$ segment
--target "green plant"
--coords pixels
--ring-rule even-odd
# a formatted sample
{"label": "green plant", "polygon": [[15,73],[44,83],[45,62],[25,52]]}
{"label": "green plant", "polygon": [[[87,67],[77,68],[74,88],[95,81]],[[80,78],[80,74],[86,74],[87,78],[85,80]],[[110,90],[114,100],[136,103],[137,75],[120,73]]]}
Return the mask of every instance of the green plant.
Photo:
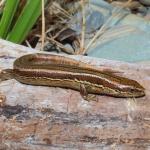
{"label": "green plant", "polygon": [[26,0],[25,6],[24,6],[22,11],[17,19],[15,17],[15,22],[13,22],[14,15],[18,13],[17,12],[18,4],[22,1],[20,0],[6,0],[5,6],[4,8],[2,17],[0,21],[0,37],[4,39],[6,39],[15,43],[21,43],[23,42],[33,26],[36,22],[38,18],[41,14],[41,8],[42,10],[41,3],[43,1],[39,0]]}
{"label": "green plant", "polygon": [[5,4],[5,8],[4,8],[2,17],[0,23],[0,37],[5,39],[10,28],[12,20],[16,11],[18,4],[19,4],[19,0],[7,0]]}

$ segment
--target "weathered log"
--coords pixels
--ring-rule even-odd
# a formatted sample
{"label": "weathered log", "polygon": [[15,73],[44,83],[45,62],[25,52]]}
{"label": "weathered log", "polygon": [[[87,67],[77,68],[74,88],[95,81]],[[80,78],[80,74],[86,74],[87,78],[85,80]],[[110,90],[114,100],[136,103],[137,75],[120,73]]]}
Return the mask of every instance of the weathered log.
{"label": "weathered log", "polygon": [[[54,150],[58,149],[63,150],[91,149],[95,150],[104,149],[122,149],[120,150],[129,149],[127,150],[137,149],[141,150],[150,148],[150,80],[150,64],[135,64],[92,58],[81,56],[68,56],[97,66],[98,67],[115,70],[120,75],[136,80],[144,86],[146,90],[146,96],[141,98],[133,99],[116,98],[105,96],[97,96],[98,101],[90,101],[90,102],[83,100],[79,92],[68,89],[63,89],[59,88],[25,85],[14,80],[4,81],[0,83],[0,90],[2,94],[6,96],[6,101],[0,108],[0,149],[39,149],[46,150],[50,149]],[[37,51],[18,45],[6,41],[0,40],[0,69],[11,67],[15,58],[24,54],[29,53],[37,52]]]}

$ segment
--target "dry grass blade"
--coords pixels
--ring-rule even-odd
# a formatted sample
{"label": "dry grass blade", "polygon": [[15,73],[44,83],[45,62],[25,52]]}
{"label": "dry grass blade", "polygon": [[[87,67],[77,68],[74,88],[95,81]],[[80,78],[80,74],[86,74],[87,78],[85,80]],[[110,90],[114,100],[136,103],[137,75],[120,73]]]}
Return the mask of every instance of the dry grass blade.
{"label": "dry grass blade", "polygon": [[42,0],[42,39],[41,50],[45,49],[44,48],[45,34],[45,14],[44,7],[45,3],[44,5],[44,0]]}
{"label": "dry grass blade", "polygon": [[85,42],[85,38],[86,24],[85,11],[84,6],[85,8],[85,0],[81,0],[82,14],[82,29],[81,36],[80,49],[81,50],[77,51],[77,54],[84,54],[85,52],[85,47],[84,49]]}
{"label": "dry grass blade", "polygon": [[72,49],[67,48],[62,44],[52,38],[46,37],[47,41],[48,40],[59,47],[60,49],[61,47],[61,50],[69,54],[73,54],[74,52],[73,53]]}
{"label": "dry grass blade", "polygon": [[1,0],[0,3],[0,9],[3,7],[6,0]]}
{"label": "dry grass blade", "polygon": [[103,34],[99,40],[97,42],[93,43],[92,47],[94,48],[97,44],[100,45],[110,41],[114,39],[116,39],[120,37],[124,36],[130,33],[140,32],[133,27],[129,26],[124,25],[126,26],[122,26],[115,28],[110,29],[105,32],[105,34]]}

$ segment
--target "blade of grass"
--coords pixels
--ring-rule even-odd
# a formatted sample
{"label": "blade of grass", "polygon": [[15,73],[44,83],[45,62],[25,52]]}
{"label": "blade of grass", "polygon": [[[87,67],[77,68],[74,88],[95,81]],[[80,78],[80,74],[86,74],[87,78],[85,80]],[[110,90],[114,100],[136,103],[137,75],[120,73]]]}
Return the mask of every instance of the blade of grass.
{"label": "blade of grass", "polygon": [[5,5],[2,17],[0,23],[0,38],[4,38],[5,39],[6,37],[10,26],[15,13],[18,5],[19,4],[19,0],[7,0]]}
{"label": "blade of grass", "polygon": [[28,0],[25,6],[16,23],[14,27],[10,33],[8,34],[7,39],[7,40],[11,41],[15,43],[22,43],[25,39],[31,29],[35,23],[37,19],[41,14],[41,0]]}
{"label": "blade of grass", "polygon": [[45,34],[45,17],[44,4],[44,0],[42,0],[42,39],[41,50],[45,49],[44,48]]}

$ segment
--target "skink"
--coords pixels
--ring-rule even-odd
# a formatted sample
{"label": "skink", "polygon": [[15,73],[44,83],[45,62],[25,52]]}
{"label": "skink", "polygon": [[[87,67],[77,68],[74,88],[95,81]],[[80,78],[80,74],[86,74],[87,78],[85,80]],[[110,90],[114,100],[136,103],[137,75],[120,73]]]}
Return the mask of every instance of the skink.
{"label": "skink", "polygon": [[80,92],[84,90],[85,92],[85,89],[88,94],[99,94],[111,96],[116,97],[122,97],[126,98],[135,97],[141,97],[145,95],[144,89],[137,81],[133,80],[113,74],[103,70],[79,61],[66,57],[57,55],[47,54],[35,53],[37,54],[31,54],[25,55],[17,59],[14,63],[14,67],[15,68],[6,70],[6,72],[9,72],[12,76],[14,78],[20,82],[25,84],[38,85],[57,87],[68,88],[80,91]]}

